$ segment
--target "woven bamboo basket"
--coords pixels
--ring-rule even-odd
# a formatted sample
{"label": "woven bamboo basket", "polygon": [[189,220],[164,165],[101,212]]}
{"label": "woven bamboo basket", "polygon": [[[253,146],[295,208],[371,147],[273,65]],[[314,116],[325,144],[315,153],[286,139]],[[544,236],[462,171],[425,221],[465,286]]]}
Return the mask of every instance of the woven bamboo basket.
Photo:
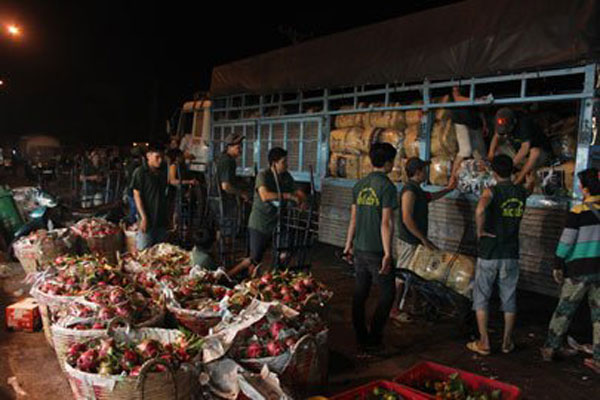
{"label": "woven bamboo basket", "polygon": [[[64,367],[66,375],[76,400],[86,400],[90,399],[101,400],[127,400],[134,399],[145,400],[182,399],[189,400],[196,389],[196,371],[189,366],[183,365],[175,372],[161,359],[151,359],[142,366],[139,376],[134,377],[124,376],[106,376],[78,371],[66,363]],[[164,341],[166,335],[171,337],[173,331],[162,329],[146,328],[138,331],[143,337]],[[151,368],[160,363],[167,367],[166,372],[150,372]]]}
{"label": "woven bamboo basket", "polygon": [[[70,346],[76,343],[107,336],[107,329],[85,330],[80,330],[69,328],[69,326],[81,321],[73,321],[73,323],[67,323],[63,324],[59,321],[51,326],[51,338],[53,342],[55,351],[61,368],[64,371],[67,353]],[[136,328],[143,328],[162,327],[164,323],[165,312],[161,311],[140,324],[135,325]]]}

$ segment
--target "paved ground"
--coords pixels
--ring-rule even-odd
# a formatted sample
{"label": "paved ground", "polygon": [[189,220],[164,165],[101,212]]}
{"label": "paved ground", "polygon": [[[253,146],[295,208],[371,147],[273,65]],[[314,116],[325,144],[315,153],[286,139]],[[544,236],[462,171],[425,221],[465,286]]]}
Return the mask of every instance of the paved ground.
{"label": "paved ground", "polygon": [[[332,302],[331,319],[331,359],[329,371],[330,383],[327,387],[315,388],[315,393],[332,394],[375,379],[392,378],[408,367],[421,360],[431,360],[515,384],[523,390],[525,399],[597,399],[600,392],[600,379],[582,366],[583,356],[577,356],[570,360],[551,364],[542,363],[537,349],[542,344],[547,322],[555,302],[550,298],[520,292],[520,311],[517,335],[518,351],[509,355],[497,354],[487,357],[475,356],[464,348],[467,337],[460,334],[455,321],[449,320],[432,323],[421,321],[399,327],[390,324],[387,329],[386,342],[388,346],[388,355],[382,359],[367,363],[354,361],[354,339],[352,334],[350,309],[353,280],[346,268],[333,258],[334,248],[327,246],[318,246],[315,250],[315,275],[333,288],[335,295]],[[15,375],[30,399],[71,399],[71,393],[55,359],[52,349],[47,345],[43,333],[30,333],[9,332],[3,327],[0,333],[0,399],[18,398],[6,383],[9,377]],[[19,264],[12,264],[18,274],[10,278],[1,280],[3,294],[1,298],[2,310],[15,299],[14,292],[24,285],[19,281],[23,276]],[[590,341],[589,318],[583,309],[578,316],[578,323],[572,332],[579,341]],[[492,325],[497,346],[501,328],[498,318],[493,316]]]}

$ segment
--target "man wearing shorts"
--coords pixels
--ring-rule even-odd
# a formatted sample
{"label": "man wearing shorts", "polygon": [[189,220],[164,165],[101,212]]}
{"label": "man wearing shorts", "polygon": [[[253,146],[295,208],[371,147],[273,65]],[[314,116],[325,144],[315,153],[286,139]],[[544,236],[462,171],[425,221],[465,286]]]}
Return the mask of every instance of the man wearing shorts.
{"label": "man wearing shorts", "polygon": [[516,315],[516,291],[519,274],[519,229],[524,212],[527,198],[531,193],[534,181],[531,174],[527,176],[527,188],[510,182],[513,168],[513,160],[507,155],[497,155],[492,161],[491,165],[497,184],[493,187],[485,189],[476,208],[476,221],[478,244],[478,256],[473,294],[473,308],[476,314],[480,339],[467,344],[468,349],[481,355],[490,355],[490,345],[487,327],[488,319],[488,306],[494,284],[497,279],[501,301],[501,308],[504,313],[504,330],[502,352],[509,353],[515,348],[512,336]]}
{"label": "man wearing shorts", "polygon": [[[456,188],[456,180],[453,176],[446,189],[433,193],[424,191],[421,186],[427,179],[427,171],[426,167],[429,163],[415,157],[408,159],[405,167],[408,180],[403,186],[400,196],[400,210],[398,216],[398,238],[396,250],[397,261],[396,268],[406,268],[413,256],[418,245],[422,245],[430,249],[438,249],[427,237],[428,231],[428,204],[443,197]],[[400,312],[399,307],[404,285],[402,279],[396,279],[396,296],[392,310],[391,317],[400,322],[406,322],[408,317]]]}
{"label": "man wearing shorts", "polygon": [[271,202],[280,201],[280,192],[282,201],[292,201],[298,204],[304,202],[305,196],[301,190],[295,190],[293,177],[287,170],[287,151],[279,147],[275,147],[270,150],[268,154],[269,167],[261,171],[256,178],[254,199],[248,225],[250,257],[245,259],[229,271],[228,275],[233,276],[247,269],[255,267],[262,261],[265,252],[271,242],[273,232],[277,224],[277,207]]}

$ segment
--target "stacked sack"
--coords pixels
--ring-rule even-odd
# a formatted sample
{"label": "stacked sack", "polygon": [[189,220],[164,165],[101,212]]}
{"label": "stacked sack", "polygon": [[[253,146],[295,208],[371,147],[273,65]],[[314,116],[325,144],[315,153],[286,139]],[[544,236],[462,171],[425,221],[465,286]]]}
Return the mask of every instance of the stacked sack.
{"label": "stacked sack", "polygon": [[[435,119],[431,134],[431,149],[430,147],[431,161],[429,180],[432,185],[444,186],[448,184],[452,171],[452,164],[459,150],[456,132],[454,124],[451,119],[451,113],[446,109],[437,109],[435,113]],[[448,101],[448,96],[437,100],[442,103]]]}
{"label": "stacked sack", "polygon": [[[401,181],[404,175],[403,158],[404,129],[406,125],[404,111],[380,111],[376,112],[338,115],[335,120],[335,128],[330,135],[330,172],[331,176],[353,179],[358,179],[367,175],[373,170],[368,153],[372,143],[384,142],[392,144],[399,152],[390,178],[395,181]],[[382,107],[382,104],[372,104],[371,107]],[[360,104],[359,108],[365,108],[365,104]]]}
{"label": "stacked sack", "polygon": [[[390,143],[396,148],[398,152],[393,169],[389,176],[391,180],[397,182],[406,180],[404,167],[407,158],[420,156],[420,145],[421,123],[423,114],[422,110],[390,111],[369,112],[357,114],[343,114],[336,117],[335,122],[336,129],[331,132],[330,139],[331,156],[330,161],[330,172],[332,176],[356,179],[368,175],[373,169],[368,154],[371,143]],[[446,185],[452,170],[452,161],[458,151],[458,146],[455,129],[450,119],[448,111],[444,109],[438,109],[435,113],[435,120],[432,130],[431,150],[432,164],[430,175],[431,184]],[[369,107],[382,107],[384,104],[372,103]],[[447,98],[440,98],[437,102],[445,102]],[[366,108],[366,104],[359,104],[359,108]],[[401,105],[397,103],[391,106]]]}

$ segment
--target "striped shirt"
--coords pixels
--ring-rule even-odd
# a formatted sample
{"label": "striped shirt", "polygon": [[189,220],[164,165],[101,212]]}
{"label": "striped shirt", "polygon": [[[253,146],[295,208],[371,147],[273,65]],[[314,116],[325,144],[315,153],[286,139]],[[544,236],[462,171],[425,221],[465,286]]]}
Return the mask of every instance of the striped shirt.
{"label": "striped shirt", "polygon": [[[568,216],[566,225],[563,231],[558,245],[556,251],[557,260],[566,267],[565,276],[573,277],[600,273],[600,221],[590,209],[587,204],[580,204],[573,207]],[[596,209],[600,212],[600,196],[592,196],[585,200],[586,203],[594,203]]]}

